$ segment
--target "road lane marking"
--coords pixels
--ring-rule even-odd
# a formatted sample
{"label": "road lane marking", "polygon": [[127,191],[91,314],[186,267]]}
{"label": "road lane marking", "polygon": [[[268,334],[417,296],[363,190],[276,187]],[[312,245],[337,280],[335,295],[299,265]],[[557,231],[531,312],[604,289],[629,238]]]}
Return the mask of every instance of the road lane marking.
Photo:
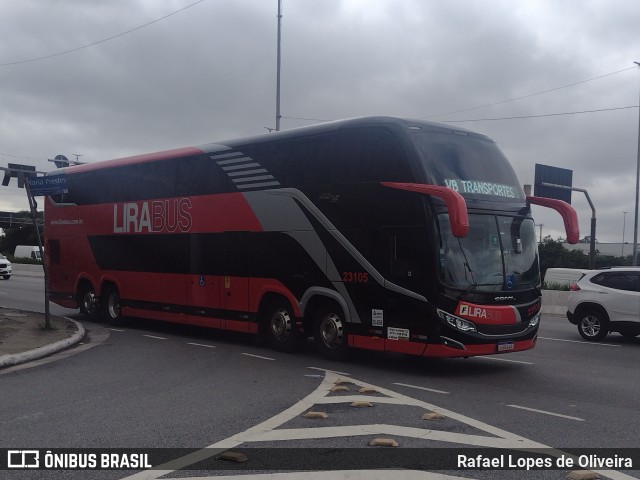
{"label": "road lane marking", "polygon": [[585,421],[584,419],[576,417],[560,414],[543,410],[535,409],[527,407],[516,405],[506,405],[506,406],[518,409],[549,415],[578,421]]}
{"label": "road lane marking", "polygon": [[[437,411],[449,419],[461,422],[481,432],[471,434],[426,428],[419,428],[377,423],[366,425],[361,424],[298,428],[282,428],[286,423],[313,408],[317,408],[322,405],[339,403],[350,403],[355,396],[331,396],[331,389],[341,377],[326,370],[326,376],[314,391],[285,410],[268,419],[241,432],[225,438],[199,450],[159,465],[154,465],[153,470],[142,471],[127,477],[126,480],[143,480],[176,479],[182,476],[178,473],[170,475],[178,470],[208,459],[218,454],[223,450],[229,450],[245,444],[268,441],[289,441],[299,439],[320,439],[341,437],[366,436],[381,434],[461,445],[490,448],[536,450],[541,449],[548,449],[546,453],[557,458],[568,456],[575,457],[563,451],[537,442],[469,417],[402,394],[355,379],[349,380],[361,387],[373,388],[386,397],[368,397],[356,396],[360,400],[367,400],[371,398],[374,402],[418,407],[424,410]],[[633,480],[633,477],[618,471],[597,469],[596,472],[611,480]],[[405,478],[404,470],[386,470],[384,479]],[[270,480],[283,479],[281,472],[267,475]],[[432,472],[420,472],[425,474],[425,478],[436,478]],[[354,477],[349,476],[348,471],[343,471],[346,475],[337,478],[345,479]],[[381,478],[378,474],[374,474],[371,478]],[[197,477],[203,480],[214,477]],[[301,479],[308,478],[303,475]]]}
{"label": "road lane marking", "polygon": [[111,328],[107,328],[108,330],[118,332],[124,332],[127,330],[121,329]]}
{"label": "road lane marking", "polygon": [[155,339],[162,340],[167,340],[167,338],[163,337],[155,336],[151,335],[143,334],[144,337]]}
{"label": "road lane marking", "polygon": [[621,347],[621,345],[602,343],[593,342],[587,341],[580,341],[574,340],[560,339],[545,337],[537,337],[540,339],[556,341],[575,343],[590,345],[608,346],[615,347]]}
{"label": "road lane marking", "polygon": [[411,388],[427,391],[435,393],[444,394],[450,394],[450,392],[433,389],[428,388],[419,386],[401,383],[393,383],[393,385],[397,385],[406,387]]}
{"label": "road lane marking", "polygon": [[197,343],[193,343],[189,342],[186,344],[190,345],[203,347],[210,348],[216,348],[215,346],[211,345]]}
{"label": "road lane marking", "polygon": [[484,359],[489,360],[506,362],[511,363],[515,363],[529,365],[533,365],[533,363],[524,361],[508,359],[498,358],[491,356],[476,356],[478,357],[473,357],[471,358],[478,359]]}
{"label": "road lane marking", "polygon": [[[328,372],[340,375],[350,376],[352,375],[348,373],[331,370],[325,369],[326,368],[312,367],[306,367],[309,369],[321,371],[323,372]],[[326,373],[322,376],[326,376]]]}
{"label": "road lane marking", "polygon": [[275,361],[275,359],[273,358],[256,355],[247,353],[241,353],[241,355],[244,355],[250,357],[266,360],[273,361]]}

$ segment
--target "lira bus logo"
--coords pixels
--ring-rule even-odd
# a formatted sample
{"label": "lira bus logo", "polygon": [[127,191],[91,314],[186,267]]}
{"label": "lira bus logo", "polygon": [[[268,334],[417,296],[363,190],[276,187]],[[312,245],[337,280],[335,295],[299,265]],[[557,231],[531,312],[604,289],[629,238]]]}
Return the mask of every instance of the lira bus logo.
{"label": "lira bus logo", "polygon": [[475,305],[466,304],[462,303],[459,308],[459,315],[469,318],[480,319],[488,319],[486,318],[496,319],[500,317],[500,312],[496,310],[484,308],[479,306]]}
{"label": "lira bus logo", "polygon": [[468,303],[460,303],[456,309],[456,315],[468,319],[484,324],[510,324],[519,321],[520,317],[516,308],[512,306],[484,305],[479,305]]}
{"label": "lira bus logo", "polygon": [[466,303],[461,303],[458,311],[458,315],[465,318],[480,320],[487,320],[498,321],[502,320],[502,311],[498,308],[488,308],[477,305]]}
{"label": "lira bus logo", "polygon": [[190,212],[192,205],[190,198],[179,198],[181,199],[159,200],[148,202],[133,202],[113,205],[113,233],[142,233],[187,232],[191,230],[192,224],[192,217]]}

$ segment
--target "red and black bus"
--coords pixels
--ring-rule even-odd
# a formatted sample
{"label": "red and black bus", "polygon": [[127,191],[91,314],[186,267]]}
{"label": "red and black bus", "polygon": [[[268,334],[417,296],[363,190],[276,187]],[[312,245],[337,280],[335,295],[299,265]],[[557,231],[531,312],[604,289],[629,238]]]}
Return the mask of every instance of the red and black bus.
{"label": "red and black bus", "polygon": [[127,317],[140,317],[264,335],[275,349],[292,351],[303,338],[313,337],[319,351],[330,358],[342,358],[350,347],[427,356],[459,357],[525,350],[535,346],[541,307],[541,282],[531,202],[554,208],[564,215],[569,241],[578,241],[576,212],[564,202],[525,196],[510,164],[491,138],[470,131],[436,123],[384,117],[368,117],[145,155],[68,167],[54,173],[65,177],[66,192],[47,197],[45,211],[46,256],[51,301],[115,323]]}

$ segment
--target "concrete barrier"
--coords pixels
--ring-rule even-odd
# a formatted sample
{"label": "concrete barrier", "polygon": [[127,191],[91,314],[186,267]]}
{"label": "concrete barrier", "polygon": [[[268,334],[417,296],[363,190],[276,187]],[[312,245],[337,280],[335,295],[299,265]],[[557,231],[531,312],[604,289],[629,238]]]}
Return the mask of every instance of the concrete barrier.
{"label": "concrete barrier", "polygon": [[566,314],[568,297],[570,293],[569,291],[543,290],[542,293],[542,313],[547,314],[560,315],[564,316]]}
{"label": "concrete barrier", "polygon": [[12,263],[12,275],[21,276],[27,276],[44,277],[44,273],[42,265],[32,264],[22,264]]}

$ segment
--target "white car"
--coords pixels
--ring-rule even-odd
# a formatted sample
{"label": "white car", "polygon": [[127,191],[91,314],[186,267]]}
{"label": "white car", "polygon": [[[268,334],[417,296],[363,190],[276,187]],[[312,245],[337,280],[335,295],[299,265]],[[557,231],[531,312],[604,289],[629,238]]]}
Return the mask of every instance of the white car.
{"label": "white car", "polygon": [[588,271],[583,277],[570,287],[567,316],[568,320],[573,324],[577,325],[579,333],[584,339],[594,341],[604,339],[609,332],[617,332],[626,337],[634,337],[640,334],[640,267],[616,267],[614,268]]}
{"label": "white car", "polygon": [[7,280],[11,277],[12,269],[12,265],[11,263],[4,255],[0,254],[0,276],[1,276],[6,280]]}

